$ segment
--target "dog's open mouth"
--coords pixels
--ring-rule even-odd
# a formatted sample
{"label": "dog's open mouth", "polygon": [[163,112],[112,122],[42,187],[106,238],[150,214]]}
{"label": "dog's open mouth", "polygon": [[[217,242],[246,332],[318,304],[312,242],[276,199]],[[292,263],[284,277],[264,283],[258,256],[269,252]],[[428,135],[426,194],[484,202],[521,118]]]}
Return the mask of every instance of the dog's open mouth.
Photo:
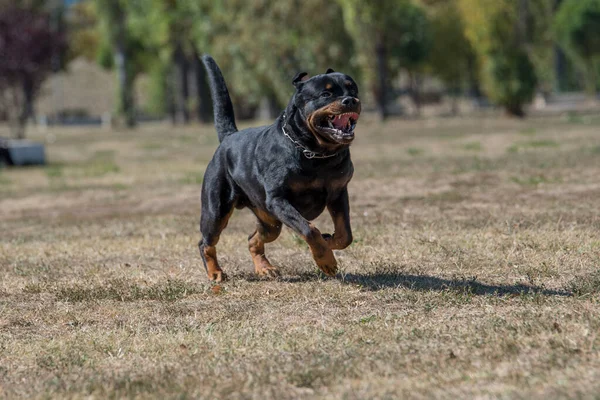
{"label": "dog's open mouth", "polygon": [[329,134],[334,139],[339,142],[351,142],[354,138],[354,130],[360,115],[355,112],[345,112],[347,113],[331,114],[324,116],[319,125],[319,129],[325,133]]}

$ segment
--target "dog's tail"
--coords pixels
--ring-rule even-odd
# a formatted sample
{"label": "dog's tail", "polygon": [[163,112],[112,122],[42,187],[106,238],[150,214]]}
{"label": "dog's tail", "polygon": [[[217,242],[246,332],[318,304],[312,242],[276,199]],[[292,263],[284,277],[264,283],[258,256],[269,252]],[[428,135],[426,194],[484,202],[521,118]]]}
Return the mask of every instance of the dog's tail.
{"label": "dog's tail", "polygon": [[214,118],[214,122],[220,143],[227,136],[238,131],[235,121],[234,110],[228,90],[220,69],[214,59],[208,55],[204,55],[202,59],[208,73],[210,89],[213,102]]}

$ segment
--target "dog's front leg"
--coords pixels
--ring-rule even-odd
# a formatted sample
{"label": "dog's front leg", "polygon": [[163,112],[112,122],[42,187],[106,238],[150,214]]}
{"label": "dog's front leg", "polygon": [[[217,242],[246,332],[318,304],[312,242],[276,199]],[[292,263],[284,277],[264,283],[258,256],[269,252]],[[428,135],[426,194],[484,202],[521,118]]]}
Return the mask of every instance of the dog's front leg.
{"label": "dog's front leg", "polygon": [[344,188],[338,197],[333,201],[327,205],[328,210],[334,223],[334,231],[333,235],[325,234],[323,236],[331,249],[337,250],[346,248],[351,244],[353,239],[350,222],[349,209],[349,202],[347,188]]}
{"label": "dog's front leg", "polygon": [[334,276],[337,271],[337,262],[330,247],[318,229],[307,221],[285,198],[277,197],[269,200],[267,204],[268,210],[279,220],[292,229],[303,238],[308,244],[314,259],[320,269],[327,275]]}

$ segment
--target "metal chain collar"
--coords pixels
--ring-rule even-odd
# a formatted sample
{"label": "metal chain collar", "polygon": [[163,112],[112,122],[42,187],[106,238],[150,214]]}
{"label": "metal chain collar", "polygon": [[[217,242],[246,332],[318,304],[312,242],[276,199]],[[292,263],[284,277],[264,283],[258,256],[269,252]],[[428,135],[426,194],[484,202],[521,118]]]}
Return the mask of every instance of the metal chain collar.
{"label": "metal chain collar", "polygon": [[287,115],[283,114],[283,118],[282,131],[285,136],[296,145],[296,147],[302,150],[302,154],[308,159],[321,159],[333,157],[337,155],[337,152],[333,154],[329,155],[324,155],[310,150],[297,141],[292,138],[285,130],[286,120],[286,116]]}

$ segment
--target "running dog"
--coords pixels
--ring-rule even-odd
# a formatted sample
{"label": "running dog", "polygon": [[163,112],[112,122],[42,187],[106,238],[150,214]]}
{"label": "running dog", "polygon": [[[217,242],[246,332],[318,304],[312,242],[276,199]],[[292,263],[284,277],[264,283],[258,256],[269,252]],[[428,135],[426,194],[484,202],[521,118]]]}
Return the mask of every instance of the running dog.
{"label": "running dog", "polygon": [[[227,279],[217,260],[216,245],[234,209],[249,208],[257,218],[256,230],[249,236],[249,250],[258,276],[273,277],[279,276],[279,269],[270,264],[265,255],[265,244],[273,241],[279,236],[283,223],[307,242],[317,266],[328,276],[336,276],[337,263],[332,250],[346,248],[352,242],[347,185],[354,174],[349,148],[355,137],[354,131],[361,111],[357,85],[350,76],[328,69],[326,73],[309,78],[306,73],[297,74],[292,81],[295,91],[285,110],[272,125],[250,128],[238,131],[235,122],[233,107],[228,90],[220,69],[212,57],[204,56],[203,61],[207,70],[213,102],[215,125],[220,144],[206,170],[202,186],[200,231],[203,236],[198,246],[209,279],[218,282]],[[326,207],[334,222],[334,234],[322,234],[310,221],[318,217]]]}

